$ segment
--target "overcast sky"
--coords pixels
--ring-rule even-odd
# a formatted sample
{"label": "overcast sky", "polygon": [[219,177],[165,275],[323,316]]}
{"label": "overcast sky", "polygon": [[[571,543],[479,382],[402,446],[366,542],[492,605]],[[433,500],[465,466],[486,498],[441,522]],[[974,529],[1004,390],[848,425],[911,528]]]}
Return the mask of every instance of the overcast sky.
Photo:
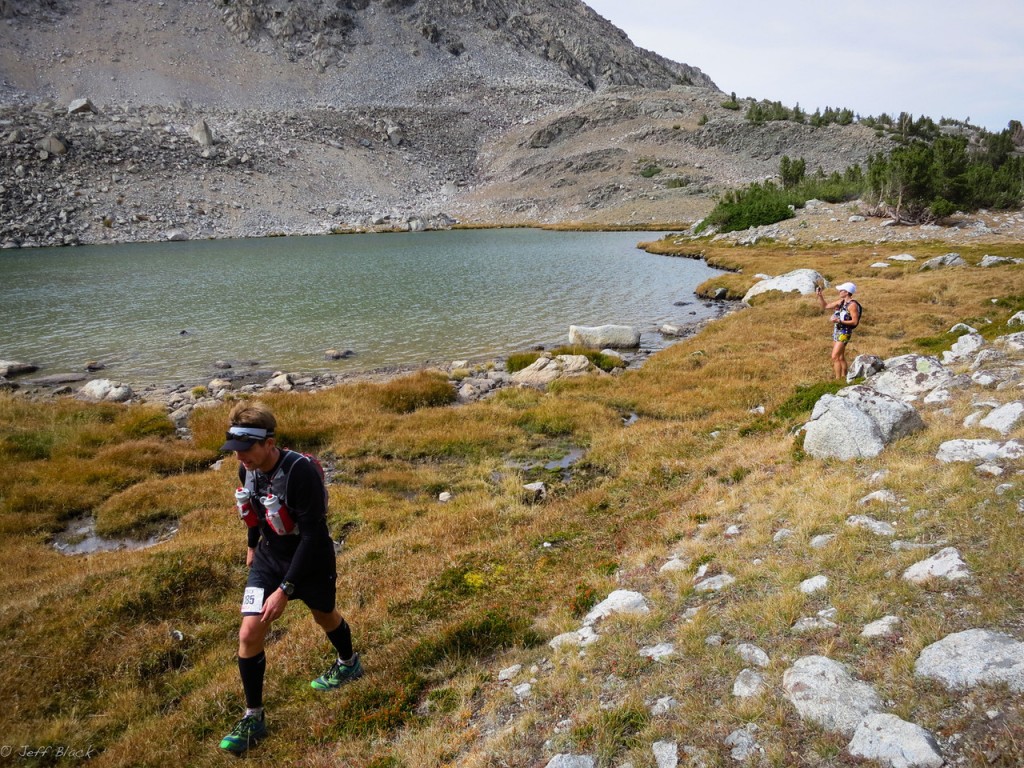
{"label": "overcast sky", "polygon": [[907,112],[939,119],[945,115],[1000,132],[1011,119],[1024,120],[1024,3],[1018,0],[916,0],[841,2],[837,0],[722,0],[715,2],[684,0],[584,0],[589,6],[628,34],[634,43],[673,60],[700,68],[723,92],[781,102],[790,108],[798,103],[807,113],[826,106],[847,107],[862,116]]}

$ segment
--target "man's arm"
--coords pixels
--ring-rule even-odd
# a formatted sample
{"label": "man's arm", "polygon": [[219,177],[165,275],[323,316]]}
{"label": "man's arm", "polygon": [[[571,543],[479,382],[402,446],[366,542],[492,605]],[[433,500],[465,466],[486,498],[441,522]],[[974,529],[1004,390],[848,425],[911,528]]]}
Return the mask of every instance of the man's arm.
{"label": "man's arm", "polygon": [[286,494],[289,509],[297,527],[300,541],[291,562],[284,580],[294,583],[300,583],[311,559],[316,557],[315,553],[322,542],[320,541],[326,534],[326,511],[324,485],[319,473],[307,459],[301,459],[293,467],[289,476]]}

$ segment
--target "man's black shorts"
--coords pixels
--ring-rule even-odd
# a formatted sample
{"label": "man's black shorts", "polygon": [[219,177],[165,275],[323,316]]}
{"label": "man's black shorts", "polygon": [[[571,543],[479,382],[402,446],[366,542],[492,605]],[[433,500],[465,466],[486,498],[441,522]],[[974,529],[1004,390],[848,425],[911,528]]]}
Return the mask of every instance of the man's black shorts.
{"label": "man's black shorts", "polygon": [[[297,584],[292,599],[302,600],[309,608],[326,613],[333,611],[336,604],[336,563],[333,557],[323,561],[310,563],[301,583]],[[257,547],[252,565],[249,571],[246,586],[263,588],[265,600],[280,586],[291,562],[279,560],[263,547]]]}

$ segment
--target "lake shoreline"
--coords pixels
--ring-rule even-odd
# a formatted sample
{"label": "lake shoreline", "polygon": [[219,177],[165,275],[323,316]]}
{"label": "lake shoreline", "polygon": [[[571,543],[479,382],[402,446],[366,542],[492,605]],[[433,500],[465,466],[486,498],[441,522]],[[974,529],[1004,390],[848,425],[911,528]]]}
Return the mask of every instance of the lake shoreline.
{"label": "lake shoreline", "polygon": [[[157,405],[167,410],[182,436],[188,435],[187,421],[193,410],[212,407],[233,397],[251,397],[273,392],[315,393],[347,385],[367,383],[384,384],[404,376],[427,370],[443,372],[457,389],[466,376],[495,374],[501,383],[475,397],[459,396],[462,404],[489,396],[510,383],[505,366],[508,355],[492,357],[465,358],[448,362],[381,366],[369,369],[337,373],[303,372],[262,369],[238,373],[233,369],[224,370],[220,377],[205,377],[182,381],[134,383],[104,376],[102,370],[87,374],[33,378],[30,374],[6,381],[5,391],[32,400],[49,400],[66,396],[93,401],[81,391],[87,383],[108,380],[114,388],[127,386],[132,395],[122,403]],[[709,324],[739,310],[743,305],[734,301],[714,301],[716,314],[681,327],[677,335],[663,336],[665,344],[657,349],[641,347],[630,350],[617,350],[625,364],[623,368],[615,369],[615,373],[639,369],[650,357],[700,333]],[[532,349],[543,354],[552,350],[536,344]],[[286,376],[289,385],[272,384]]]}
{"label": "lake shoreline", "polygon": [[640,331],[643,350],[664,348],[663,325],[682,326],[722,314],[717,303],[695,295],[695,287],[720,271],[705,264],[650,254],[637,247],[640,237],[630,232],[557,233],[519,229],[357,238],[269,239],[226,244],[192,243],[90,250],[77,259],[56,251],[41,259],[15,256],[8,262],[10,281],[0,294],[8,309],[8,330],[0,358],[36,365],[33,375],[13,379],[22,388],[68,392],[94,379],[118,380],[142,392],[207,386],[212,380],[225,379],[237,387],[261,382],[284,370],[316,387],[352,380],[385,378],[426,367],[444,367],[461,358],[479,364],[540,346],[549,349],[566,344],[569,326],[627,325]]}

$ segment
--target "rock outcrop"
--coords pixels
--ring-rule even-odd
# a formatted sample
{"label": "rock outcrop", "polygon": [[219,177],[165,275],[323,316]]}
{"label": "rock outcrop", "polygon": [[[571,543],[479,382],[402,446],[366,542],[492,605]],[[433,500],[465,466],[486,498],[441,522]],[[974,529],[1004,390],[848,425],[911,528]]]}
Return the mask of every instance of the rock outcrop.
{"label": "rock outcrop", "polygon": [[909,404],[864,384],[843,389],[836,395],[824,395],[815,406],[810,420],[805,426],[804,451],[818,458],[835,458],[845,460],[876,456],[892,441],[923,429],[924,423],[917,411]]}

